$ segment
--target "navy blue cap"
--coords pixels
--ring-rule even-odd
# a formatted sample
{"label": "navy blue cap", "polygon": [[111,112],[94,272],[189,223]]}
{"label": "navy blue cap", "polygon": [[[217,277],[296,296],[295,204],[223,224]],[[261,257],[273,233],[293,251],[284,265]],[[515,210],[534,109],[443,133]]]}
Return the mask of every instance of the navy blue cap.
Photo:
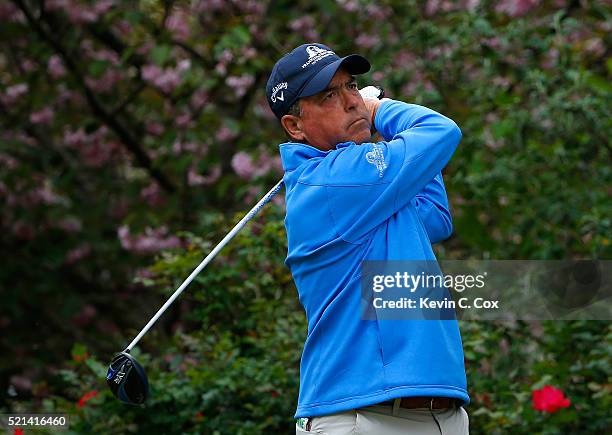
{"label": "navy blue cap", "polygon": [[266,88],[266,94],[270,107],[279,120],[285,115],[293,104],[300,98],[314,95],[326,89],[340,65],[350,74],[355,75],[368,72],[371,66],[368,60],[360,55],[354,54],[341,58],[328,47],[318,43],[310,43],[301,45],[282,57],[275,65],[268,80]]}

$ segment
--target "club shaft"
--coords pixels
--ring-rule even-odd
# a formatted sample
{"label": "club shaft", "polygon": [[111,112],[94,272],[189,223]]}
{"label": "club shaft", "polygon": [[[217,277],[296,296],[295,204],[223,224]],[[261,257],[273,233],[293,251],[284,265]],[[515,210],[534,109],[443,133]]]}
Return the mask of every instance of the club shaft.
{"label": "club shaft", "polygon": [[158,319],[199,273],[219,252],[246,224],[250,220],[260,211],[262,207],[270,201],[278,192],[282,188],[283,180],[281,179],[233,228],[215,247],[206,257],[194,270],[185,281],[181,284],[166,302],[150,320],[124,351],[129,352],[136,345]]}

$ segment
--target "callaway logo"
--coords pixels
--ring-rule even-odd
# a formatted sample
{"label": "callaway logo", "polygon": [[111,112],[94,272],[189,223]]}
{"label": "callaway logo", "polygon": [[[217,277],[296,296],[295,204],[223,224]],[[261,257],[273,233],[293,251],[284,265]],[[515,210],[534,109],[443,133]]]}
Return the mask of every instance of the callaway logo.
{"label": "callaway logo", "polygon": [[[272,89],[271,99],[274,104],[277,100],[282,101],[284,101],[284,91],[282,91],[282,89],[286,89],[288,88],[288,84],[287,82],[283,82],[278,84]],[[276,95],[278,91],[281,91],[279,95]]]}
{"label": "callaway logo", "polygon": [[374,143],[372,151],[366,153],[365,157],[368,162],[376,166],[376,167],[379,172],[379,178],[383,178],[384,171],[387,167],[384,158],[383,148]]}
{"label": "callaway logo", "polygon": [[324,58],[336,54],[332,51],[323,49],[319,47],[315,46],[307,46],[305,50],[309,57],[309,58],[302,66],[302,69],[310,65],[315,63]]}

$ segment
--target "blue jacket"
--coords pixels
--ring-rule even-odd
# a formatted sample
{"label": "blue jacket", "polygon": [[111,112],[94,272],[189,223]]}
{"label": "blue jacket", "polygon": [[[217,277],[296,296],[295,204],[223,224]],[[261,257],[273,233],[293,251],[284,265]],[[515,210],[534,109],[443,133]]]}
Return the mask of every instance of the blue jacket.
{"label": "blue jacket", "polygon": [[461,338],[457,320],[363,320],[360,309],[360,265],[363,260],[436,260],[431,244],[448,238],[453,229],[441,172],[450,159],[461,138],[461,131],[452,120],[426,107],[385,99],[377,111],[375,125],[385,142],[357,144],[350,142],[338,144],[334,150],[322,151],[302,143],[285,143],[280,145],[286,191],[286,229],[288,241],[287,265],[291,270],[308,322],[308,334],[301,359],[299,400],[295,418],[325,415],[366,406],[398,397],[417,396],[442,396],[458,398],[469,404]]}

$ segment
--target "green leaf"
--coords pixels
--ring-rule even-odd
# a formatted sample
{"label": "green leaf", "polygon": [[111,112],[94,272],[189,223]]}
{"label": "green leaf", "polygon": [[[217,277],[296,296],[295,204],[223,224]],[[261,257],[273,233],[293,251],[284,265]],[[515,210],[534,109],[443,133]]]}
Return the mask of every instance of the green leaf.
{"label": "green leaf", "polygon": [[168,45],[161,44],[155,46],[151,51],[151,58],[155,64],[159,66],[163,66],[170,57],[172,51],[172,47]]}
{"label": "green leaf", "polygon": [[89,64],[88,69],[90,75],[96,78],[100,77],[108,68],[111,64],[107,61],[103,60],[94,60]]}

